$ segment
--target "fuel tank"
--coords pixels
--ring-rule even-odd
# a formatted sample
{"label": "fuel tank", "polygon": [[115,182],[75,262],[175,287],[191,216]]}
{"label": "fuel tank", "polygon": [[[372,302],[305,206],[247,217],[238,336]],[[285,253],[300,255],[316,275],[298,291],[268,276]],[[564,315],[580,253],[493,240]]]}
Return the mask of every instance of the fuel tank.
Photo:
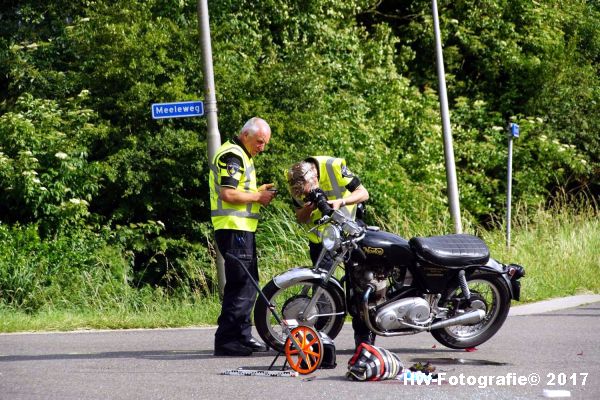
{"label": "fuel tank", "polygon": [[364,238],[358,245],[366,257],[366,261],[359,251],[354,251],[351,256],[351,260],[360,264],[383,267],[406,266],[414,264],[415,258],[407,240],[395,234],[383,231],[368,229]]}

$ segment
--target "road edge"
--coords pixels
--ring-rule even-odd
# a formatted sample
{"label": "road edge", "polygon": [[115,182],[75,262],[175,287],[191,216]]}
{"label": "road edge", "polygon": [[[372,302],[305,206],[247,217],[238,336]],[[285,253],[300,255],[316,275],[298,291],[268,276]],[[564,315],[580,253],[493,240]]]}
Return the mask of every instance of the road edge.
{"label": "road edge", "polygon": [[586,304],[600,302],[600,295],[592,294],[587,294],[585,295],[578,295],[566,297],[550,299],[528,304],[519,305],[512,307],[509,312],[509,316],[522,316],[542,313],[566,309],[580,306]]}

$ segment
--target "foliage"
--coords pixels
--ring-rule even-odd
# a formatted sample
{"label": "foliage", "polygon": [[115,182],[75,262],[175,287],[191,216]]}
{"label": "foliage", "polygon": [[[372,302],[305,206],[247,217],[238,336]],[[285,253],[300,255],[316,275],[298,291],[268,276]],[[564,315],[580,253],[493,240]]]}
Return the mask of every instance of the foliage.
{"label": "foliage", "polygon": [[[590,190],[597,195],[599,191],[598,136],[598,120],[599,88],[600,32],[597,28],[600,12],[599,3],[578,0],[537,2],[514,0],[463,0],[438,3],[450,103],[456,102],[458,117],[452,120],[457,129],[472,132],[457,138],[457,153],[461,152],[463,142],[468,149],[479,145],[479,137],[494,126],[505,128],[509,122],[537,120],[537,131],[551,142],[557,141],[569,147],[572,155],[577,154],[575,163],[564,164],[565,157],[559,157],[558,165],[541,167],[539,157],[544,163],[552,157],[534,155],[524,159],[529,170],[527,180],[516,180],[528,199],[544,197],[559,187]],[[415,84],[422,87],[437,86],[437,77],[430,61],[434,59],[434,49],[431,1],[384,1],[376,3],[361,16],[366,26],[389,23],[397,37],[404,38],[398,45],[398,53],[406,56],[406,73]],[[492,162],[482,167],[487,172],[475,178],[485,183],[490,177],[497,181],[501,173]],[[476,214],[499,211],[498,203],[485,207],[466,208]],[[486,110],[463,108],[465,98],[471,103],[484,102]],[[479,204],[480,200],[470,198],[471,183],[467,182],[466,192],[461,193],[467,203]],[[550,169],[563,169],[553,180],[546,177]],[[485,157],[479,157],[478,164],[485,163]],[[488,190],[478,183],[476,190]],[[471,176],[459,172],[459,177]],[[579,164],[583,160],[584,168]]]}
{"label": "foliage", "polygon": [[[600,244],[600,222],[598,204],[562,196],[551,208],[541,205],[535,211],[535,223],[530,222],[531,212],[517,205],[514,215],[511,249],[506,247],[502,220],[490,230],[480,227],[476,229],[489,246],[493,256],[503,262],[516,262],[526,267],[526,275],[522,280],[522,298],[517,304],[570,295],[600,293],[600,262],[597,249]],[[19,307],[15,304],[0,303],[0,331],[5,332],[40,330],[65,330],[82,328],[139,328],[214,325],[220,310],[220,301],[216,294],[194,293],[169,295],[160,289],[152,289],[147,286],[138,291],[107,280],[103,284],[122,288],[117,297],[109,294],[101,298],[95,293],[111,293],[96,281],[88,285],[94,287],[94,292],[79,291],[80,295],[73,300],[59,291],[53,292],[56,296],[36,303],[41,307],[36,309]],[[66,268],[68,263],[78,263],[81,258],[94,259],[96,272],[85,269],[86,277],[103,275],[100,271],[108,272],[107,266],[115,263],[118,281],[122,278],[119,265],[127,272],[130,260],[116,258],[116,253],[104,254],[94,250],[94,246],[81,247],[68,245],[63,237],[62,243],[42,247],[34,229],[25,232],[0,226],[0,244],[5,248],[13,248],[12,255],[0,254],[0,282],[10,282],[5,275],[17,261],[33,258],[28,267],[18,269],[24,274],[22,282],[12,281],[26,289],[39,293],[40,282],[30,278],[36,265],[48,265],[45,260],[55,261],[61,257],[48,257],[48,248],[56,248],[67,261],[59,263],[59,268]],[[293,265],[305,265],[309,261],[302,232],[289,214],[273,208],[269,212],[258,237],[259,267],[263,284],[273,276]],[[402,219],[395,214],[382,217],[382,228],[401,233],[440,234],[446,229],[442,224],[435,226],[406,221],[399,227],[394,225]],[[80,253],[70,253],[71,248],[96,253],[93,257]],[[3,300],[9,298],[4,284],[0,289]],[[47,278],[45,285],[57,275],[41,275]],[[28,286],[28,282],[38,282],[38,285]]]}
{"label": "foliage", "polygon": [[[0,220],[2,229],[28,235],[41,252],[56,252],[75,243],[90,254],[70,260],[83,273],[105,253],[131,264],[126,285],[141,290],[163,290],[166,297],[182,291],[194,294],[215,292],[207,186],[206,125],[204,118],[151,120],[150,103],[203,99],[203,81],[195,0],[43,2],[8,0],[0,12]],[[285,188],[284,168],[313,153],[344,157],[370,191],[370,222],[392,215],[405,234],[451,229],[447,211],[445,166],[436,77],[431,1],[421,0],[303,0],[226,0],[209,3],[216,88],[222,139],[233,136],[250,116],[258,115],[270,122],[274,136],[268,150],[256,159],[259,180]],[[521,125],[521,137],[514,142],[514,197],[534,218],[537,207],[560,191],[584,192],[596,197],[600,192],[600,73],[599,2],[576,0],[536,2],[522,0],[438,1],[463,219],[471,226],[494,221],[504,212],[506,185],[506,126],[510,121]],[[284,189],[280,198],[267,213],[264,226],[291,213]],[[265,253],[287,261],[286,253],[295,251],[269,239]],[[42,303],[27,305],[27,298],[11,297],[11,303],[34,309]],[[17,264],[26,270],[35,271],[35,264]]]}
{"label": "foliage", "polygon": [[[506,200],[507,186],[507,139],[505,123],[499,112],[489,111],[489,105],[483,100],[471,101],[464,97],[458,97],[456,101],[453,114],[455,123],[453,130],[456,146],[457,169],[461,171],[459,179],[463,207],[481,219],[484,215],[491,219],[500,212]],[[513,140],[513,196],[523,204],[535,209],[539,203],[549,198],[548,194],[553,188],[566,187],[573,181],[589,177],[591,171],[585,156],[572,144],[565,143],[564,138],[553,138],[553,132],[547,130],[547,125],[542,118],[518,115],[509,120],[519,124],[521,137]]]}
{"label": "foliage", "polygon": [[105,304],[114,303],[127,296],[131,293],[130,281],[132,277],[130,260],[124,257],[117,247],[109,246],[101,237],[84,232],[49,240],[42,240],[39,236],[35,225],[11,228],[0,224],[0,244],[4,250],[0,255],[0,290],[2,304],[29,312],[33,312],[43,308],[102,308]]}
{"label": "foliage", "polygon": [[[514,215],[513,232],[511,236],[511,247],[507,248],[504,241],[506,231],[502,229],[484,230],[482,236],[490,246],[491,253],[501,260],[514,261],[526,267],[526,275],[522,280],[523,300],[528,302],[580,294],[598,293],[600,289],[600,259],[597,251],[593,250],[600,244],[600,210],[596,201],[583,196],[573,197],[563,193],[554,197],[552,206],[541,205],[532,209],[530,205],[522,207],[518,203]],[[530,221],[532,213],[535,222]]]}
{"label": "foliage", "polygon": [[[5,250],[0,255],[0,306],[25,311],[29,313],[62,309],[74,310],[117,308],[121,305],[132,310],[143,307],[145,303],[167,298],[188,299],[212,294],[210,280],[214,279],[213,274],[205,269],[206,264],[210,265],[210,256],[199,245],[185,244],[157,238],[150,243],[141,245],[133,243],[139,240],[139,232],[143,230],[148,238],[160,231],[160,223],[150,223],[140,227],[120,228],[116,230],[103,229],[96,233],[85,230],[71,231],[68,235],[60,234],[50,240],[41,238],[35,225],[11,227],[0,225],[0,246]],[[135,258],[146,256],[143,252],[129,251],[125,249],[144,250],[151,249],[155,251],[146,263],[146,270],[135,272]],[[175,254],[177,258],[170,260],[167,254]]]}

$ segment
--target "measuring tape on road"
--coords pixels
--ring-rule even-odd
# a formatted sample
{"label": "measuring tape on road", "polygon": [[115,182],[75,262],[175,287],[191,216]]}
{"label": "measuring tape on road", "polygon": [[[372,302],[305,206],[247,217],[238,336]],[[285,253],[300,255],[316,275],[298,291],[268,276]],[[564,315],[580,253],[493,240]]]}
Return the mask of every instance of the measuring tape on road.
{"label": "measuring tape on road", "polygon": [[250,376],[258,376],[281,377],[297,377],[299,374],[295,371],[286,371],[264,370],[259,370],[237,369],[230,369],[222,372],[222,375]]}

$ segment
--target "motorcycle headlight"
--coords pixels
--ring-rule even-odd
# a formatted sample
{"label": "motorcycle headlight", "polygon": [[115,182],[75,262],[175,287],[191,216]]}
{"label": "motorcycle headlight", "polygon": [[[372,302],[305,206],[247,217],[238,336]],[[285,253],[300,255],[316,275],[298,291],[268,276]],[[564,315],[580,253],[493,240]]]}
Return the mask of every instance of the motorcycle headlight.
{"label": "motorcycle headlight", "polygon": [[340,245],[341,241],[340,231],[336,226],[332,225],[328,225],[324,230],[322,236],[322,241],[323,245],[326,250],[331,251],[335,249]]}

